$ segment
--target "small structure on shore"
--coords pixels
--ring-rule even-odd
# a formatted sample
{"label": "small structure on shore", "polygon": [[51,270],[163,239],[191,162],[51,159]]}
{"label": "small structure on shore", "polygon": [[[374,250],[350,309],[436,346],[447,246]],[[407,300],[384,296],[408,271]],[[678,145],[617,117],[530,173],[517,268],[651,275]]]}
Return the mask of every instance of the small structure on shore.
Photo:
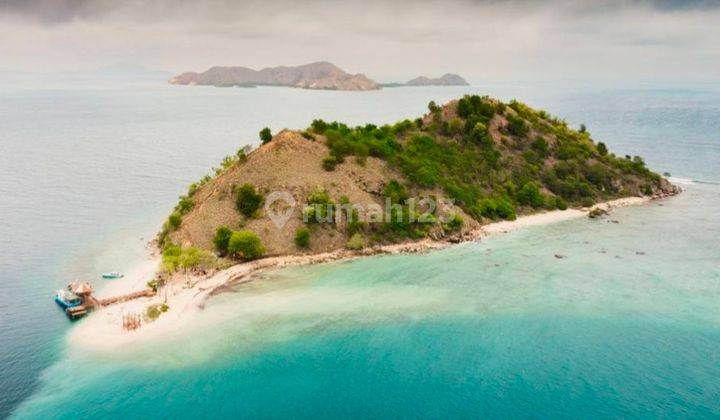
{"label": "small structure on shore", "polygon": [[[91,310],[96,308],[130,300],[142,297],[149,297],[154,296],[156,292],[152,289],[146,289],[123,295],[102,299],[98,299],[93,296],[94,289],[89,282],[82,282],[77,280],[70,283],[65,289],[61,289],[56,292],[55,300],[64,310],[68,317],[74,320],[83,317]],[[137,324],[133,321],[128,323],[129,329],[136,329],[140,325],[138,319]]]}
{"label": "small structure on shore", "polygon": [[132,331],[137,329],[141,327],[142,321],[141,315],[136,314],[126,314],[122,316],[123,322],[123,330],[128,331]]}

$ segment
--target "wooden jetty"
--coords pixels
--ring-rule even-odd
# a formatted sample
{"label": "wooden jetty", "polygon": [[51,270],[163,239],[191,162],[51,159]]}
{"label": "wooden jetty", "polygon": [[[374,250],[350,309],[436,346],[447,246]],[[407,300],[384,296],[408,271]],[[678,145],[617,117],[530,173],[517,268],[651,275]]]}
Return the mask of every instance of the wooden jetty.
{"label": "wooden jetty", "polygon": [[[68,307],[64,311],[70,319],[77,319],[83,317],[90,311],[94,309],[144,297],[153,297],[156,293],[154,290],[149,288],[131,293],[100,299],[93,296],[93,289],[90,283],[74,281],[68,285],[68,290],[78,296],[83,301],[80,305]],[[135,322],[129,322],[131,329]]]}

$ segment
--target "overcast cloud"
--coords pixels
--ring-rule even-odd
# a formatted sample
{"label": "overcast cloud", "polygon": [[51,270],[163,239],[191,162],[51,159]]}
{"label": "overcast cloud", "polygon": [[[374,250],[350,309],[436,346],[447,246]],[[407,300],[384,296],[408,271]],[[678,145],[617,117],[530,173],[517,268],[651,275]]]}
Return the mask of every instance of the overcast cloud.
{"label": "overcast cloud", "polygon": [[58,71],[85,70],[123,63],[170,71],[203,70],[213,65],[243,65],[256,68],[283,64],[291,65],[326,59],[351,72],[362,72],[379,81],[404,80],[419,74],[436,75],[449,71],[460,73],[473,82],[487,79],[632,78],[717,80],[720,76],[720,3],[713,1],[579,1],[557,0],[542,3],[534,1],[355,1],[237,1],[221,0],[197,1],[25,0],[0,0],[0,71]]}

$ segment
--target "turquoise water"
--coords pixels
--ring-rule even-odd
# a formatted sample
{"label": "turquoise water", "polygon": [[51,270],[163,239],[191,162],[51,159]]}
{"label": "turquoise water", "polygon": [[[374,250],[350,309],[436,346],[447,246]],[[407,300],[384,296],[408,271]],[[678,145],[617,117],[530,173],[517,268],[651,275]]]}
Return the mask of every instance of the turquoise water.
{"label": "turquoise water", "polygon": [[[2,335],[0,413],[14,412],[17,418],[101,416],[148,417],[459,417],[716,417],[720,415],[720,255],[719,247],[720,163],[720,92],[714,86],[658,89],[502,85],[467,88],[397,89],[355,94],[277,89],[189,89],[133,85],[128,87],[82,86],[71,88],[6,87],[0,90],[0,141],[3,146],[0,189],[10,199],[1,203],[0,264],[4,287]],[[143,256],[143,246],[186,185],[254,136],[262,125],[298,127],[315,117],[338,118],[354,123],[384,122],[417,115],[431,98],[441,102],[466,91],[521,98],[578,124],[583,121],[595,135],[620,154],[643,154],[652,168],[707,183],[688,184],[682,196],[648,206],[618,210],[612,217],[618,224],[583,219],[529,229],[429,254],[371,258],[345,263],[273,271],[210,302],[201,316],[170,339],[108,354],[91,354],[64,341],[70,325],[47,297],[71,276],[89,276],[102,270],[127,268]]]}

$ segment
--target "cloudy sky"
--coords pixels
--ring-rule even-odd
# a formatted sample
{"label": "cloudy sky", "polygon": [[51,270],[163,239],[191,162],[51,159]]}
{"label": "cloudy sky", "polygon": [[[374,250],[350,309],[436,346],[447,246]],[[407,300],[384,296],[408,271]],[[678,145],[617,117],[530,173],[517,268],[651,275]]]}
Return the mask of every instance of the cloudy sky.
{"label": "cloudy sky", "polygon": [[525,0],[506,1],[478,0],[407,1],[254,0],[246,1],[216,0],[0,0],[0,71],[62,71],[87,70],[122,64],[169,71],[202,70],[213,65],[243,65],[256,68],[285,64],[293,65],[326,59],[351,72],[362,72],[379,81],[405,80],[418,74],[436,75],[449,71],[460,73],[472,81],[536,79],[540,80],[609,78],[671,80],[695,79],[720,80],[720,1],[553,0],[545,2]]}

